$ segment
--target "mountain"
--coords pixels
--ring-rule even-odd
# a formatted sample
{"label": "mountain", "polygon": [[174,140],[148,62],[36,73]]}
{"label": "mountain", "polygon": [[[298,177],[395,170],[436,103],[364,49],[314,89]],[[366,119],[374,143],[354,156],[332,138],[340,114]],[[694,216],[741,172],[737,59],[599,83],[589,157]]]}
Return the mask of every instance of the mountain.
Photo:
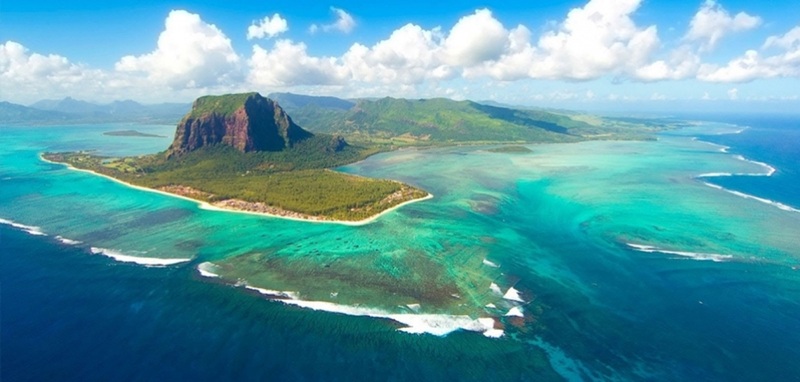
{"label": "mountain", "polygon": [[442,98],[410,100],[386,97],[378,100],[360,100],[349,110],[305,106],[290,110],[298,122],[315,132],[335,133],[367,139],[385,139],[400,138],[416,143],[480,142],[535,141],[557,142],[564,141],[574,141],[580,139],[580,129],[592,127],[583,122],[571,119],[567,116],[539,110],[524,110],[481,104],[470,101],[456,101]]}
{"label": "mountain", "polygon": [[292,120],[276,102],[257,93],[245,93],[201,97],[195,101],[190,112],[179,122],[173,142],[168,150],[168,156],[178,155],[193,151],[203,147],[220,144],[230,146],[241,152],[266,151],[279,151],[288,148],[314,135],[295,124]]}
{"label": "mountain", "polygon": [[292,110],[307,107],[317,107],[325,109],[329,109],[348,110],[357,104],[352,101],[330,96],[315,96],[301,95],[290,93],[272,93],[267,96],[279,103],[287,110]]}
{"label": "mountain", "polygon": [[103,113],[106,109],[104,106],[84,101],[73,99],[75,98],[67,97],[61,100],[41,100],[31,105],[30,107],[42,110],[55,111],[73,114],[86,114]]}
{"label": "mountain", "polygon": [[15,111],[8,107],[0,109],[0,121],[11,124],[37,124],[78,123],[106,123],[127,122],[150,123],[174,123],[180,119],[190,107],[190,104],[168,103],[146,105],[130,100],[116,101],[106,104],[97,104],[68,97],[60,100],[41,100],[25,108],[32,109],[21,113],[20,104]]}
{"label": "mountain", "polygon": [[74,116],[64,113],[52,111],[41,110],[7,102],[0,102],[0,123],[7,124],[41,123],[45,121],[50,121],[67,122],[75,118]]}

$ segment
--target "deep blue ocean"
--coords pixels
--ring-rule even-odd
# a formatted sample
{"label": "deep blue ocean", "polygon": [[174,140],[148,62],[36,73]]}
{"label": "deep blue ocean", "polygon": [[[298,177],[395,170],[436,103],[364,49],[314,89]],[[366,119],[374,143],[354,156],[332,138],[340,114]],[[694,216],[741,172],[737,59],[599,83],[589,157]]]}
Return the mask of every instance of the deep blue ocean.
{"label": "deep blue ocean", "polygon": [[724,120],[748,128],[738,134],[730,134],[711,136],[699,136],[703,140],[730,147],[729,152],[742,155],[747,158],[766,163],[776,168],[776,172],[771,177],[749,177],[743,176],[714,178],[712,182],[727,188],[783,203],[800,210],[800,118],[793,116],[771,116],[751,117],[741,116],[724,118]]}
{"label": "deep blue ocean", "polygon": [[[490,380],[517,381],[584,380],[589,375],[602,375],[613,368],[635,370],[639,352],[648,354],[649,369],[656,365],[658,373],[647,379],[648,370],[626,374],[631,380],[729,380],[800,381],[800,287],[796,268],[765,262],[666,261],[660,256],[613,248],[635,260],[599,256],[582,250],[563,255],[574,273],[607,286],[601,299],[600,308],[580,308],[592,304],[564,291],[577,285],[568,280],[556,284],[543,277],[532,277],[519,284],[541,292],[540,299],[548,302],[548,310],[540,316],[545,334],[525,333],[493,340],[474,333],[456,332],[444,337],[401,333],[389,321],[312,311],[270,301],[227,284],[199,276],[196,270],[198,260],[178,266],[151,268],[87,254],[86,249],[60,243],[51,236],[35,236],[6,224],[0,224],[0,381],[325,380]],[[698,135],[697,139],[729,147],[728,152],[775,167],[773,176],[736,176],[707,179],[719,186],[800,209],[800,117],[728,117],[723,121],[748,128],[738,134]],[[581,247],[554,235],[551,241]],[[623,276],[614,276],[616,266],[625,267]],[[659,295],[636,297],[653,290]],[[614,314],[597,315],[604,308]],[[602,369],[589,372],[581,367]]]}

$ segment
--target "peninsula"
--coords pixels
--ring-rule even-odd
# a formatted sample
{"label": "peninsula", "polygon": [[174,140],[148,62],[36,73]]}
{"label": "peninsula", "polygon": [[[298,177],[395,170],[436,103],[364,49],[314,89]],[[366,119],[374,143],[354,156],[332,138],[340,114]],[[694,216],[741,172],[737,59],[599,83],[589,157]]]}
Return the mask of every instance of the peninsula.
{"label": "peninsula", "polygon": [[370,179],[337,172],[329,169],[358,161],[378,152],[379,148],[350,145],[342,136],[312,133],[295,124],[289,116],[276,102],[257,93],[201,97],[194,102],[191,110],[178,124],[173,142],[164,152],[137,157],[115,158],[100,157],[87,152],[45,153],[42,159],[66,164],[74,168],[93,172],[133,185],[192,199],[220,209],[315,221],[364,222],[383,212],[405,203],[430,197],[427,192],[394,180]]}

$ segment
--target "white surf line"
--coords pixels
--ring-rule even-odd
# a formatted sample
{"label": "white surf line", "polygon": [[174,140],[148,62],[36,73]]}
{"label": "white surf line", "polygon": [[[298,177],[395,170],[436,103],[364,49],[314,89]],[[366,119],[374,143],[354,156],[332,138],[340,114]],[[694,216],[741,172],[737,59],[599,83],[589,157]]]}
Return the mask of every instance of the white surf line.
{"label": "white surf line", "polygon": [[149,267],[163,267],[191,261],[191,258],[176,258],[168,259],[164,258],[142,257],[128,255],[118,250],[95,247],[91,247],[90,250],[92,254],[99,254],[113,259],[120,262],[136,263],[137,264]]}
{"label": "white surf line", "polygon": [[0,224],[5,224],[10,226],[21,230],[31,235],[38,236],[47,236],[47,234],[42,231],[40,227],[27,225],[15,222],[11,220],[0,218]]}
{"label": "white surf line", "polygon": [[759,197],[741,192],[733,190],[728,189],[708,182],[703,182],[706,186],[726,192],[742,198],[751,199],[763,203],[771,205],[785,211],[792,212],[800,213],[800,210],[782,203],[764,198]]}
{"label": "white surf line", "polygon": [[409,204],[431,199],[435,196],[429,192],[425,197],[409,200],[387,209],[375,215],[365,219],[357,221],[310,219],[272,214],[261,212],[236,210],[218,207],[207,202],[180,195],[159,190],[135,185],[110,176],[89,170],[77,168],[67,163],[54,162],[46,159],[40,154],[39,157],[42,161],[53,164],[62,165],[71,170],[87,173],[99,176],[137,190],[155,193],[166,196],[183,199],[198,204],[200,209],[211,211],[243,214],[283,219],[288,220],[311,223],[332,224],[337,224],[349,226],[360,226],[372,223],[382,216]]}
{"label": "white surf line", "polygon": [[624,243],[629,247],[640,252],[653,253],[660,253],[676,255],[702,261],[724,262],[733,258],[731,255],[726,255],[710,253],[704,253],[681,251],[666,250],[658,248],[654,246],[630,243]]}
{"label": "white surf line", "polygon": [[[420,313],[393,313],[380,309],[361,306],[355,306],[340,304],[324,301],[310,301],[300,299],[299,292],[273,290],[261,288],[249,285],[245,282],[235,284],[249,290],[255,291],[275,301],[307,309],[354,316],[363,316],[367,317],[389,319],[407,325],[397,330],[407,333],[418,334],[426,333],[438,336],[443,336],[458,330],[463,330],[483,333],[485,337],[496,338],[503,336],[504,330],[494,328],[495,320],[489,317],[474,319],[466,315],[428,314]],[[418,309],[418,304],[409,304],[408,308],[412,310]]]}
{"label": "white surf line", "polygon": [[[765,173],[732,173],[726,172],[704,173],[695,176],[696,179],[719,177],[744,176],[760,176],[771,177],[777,170],[776,168],[766,163],[745,158],[744,156],[738,154],[733,157],[738,160],[758,165],[767,170]],[[706,186],[723,191],[742,198],[750,199],[773,206],[785,211],[800,213],[800,209],[798,209],[782,203],[764,198],[725,188],[724,187],[707,182],[701,182]],[[714,145],[713,143],[705,142]]]}
{"label": "white surf line", "polygon": [[204,262],[199,264],[196,268],[200,275],[204,277],[211,278],[220,278],[220,274],[214,273],[218,267],[214,264],[210,262]]}
{"label": "white surf line", "polygon": [[486,337],[495,338],[500,337],[504,334],[503,330],[494,328],[495,320],[487,317],[474,319],[466,315],[460,315],[408,313],[396,314],[373,308],[343,305],[322,301],[308,301],[296,299],[285,299],[280,301],[286,304],[293,305],[304,308],[354,316],[363,316],[389,319],[407,325],[397,330],[407,333],[418,334],[425,333],[440,336],[444,336],[458,330],[463,330],[483,333]]}
{"label": "white surf line", "polygon": [[69,239],[59,235],[55,237],[55,238],[62,243],[68,245],[78,245],[83,243],[81,241]]}

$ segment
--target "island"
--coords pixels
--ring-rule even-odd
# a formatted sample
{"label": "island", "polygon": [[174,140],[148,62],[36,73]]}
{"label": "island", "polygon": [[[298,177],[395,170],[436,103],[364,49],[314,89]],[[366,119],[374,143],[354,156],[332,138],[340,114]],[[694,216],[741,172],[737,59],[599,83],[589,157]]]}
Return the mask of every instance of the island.
{"label": "island", "polygon": [[112,131],[104,132],[103,135],[112,136],[136,137],[147,137],[162,138],[166,138],[165,136],[153,134],[145,133],[134,130],[121,130],[119,131]]}
{"label": "island", "polygon": [[[164,152],[137,157],[107,158],[89,152],[43,153],[43,159],[99,174],[130,185],[191,199],[211,208],[313,221],[362,224],[395,207],[432,197],[427,191],[394,180],[359,177],[332,170],[338,167],[357,162],[377,153],[401,148],[464,145],[507,145],[487,150],[496,154],[517,155],[532,152],[521,143],[569,143],[590,140],[651,140],[655,132],[678,127],[674,122],[654,123],[628,118],[608,118],[561,111],[529,110],[445,99],[411,100],[388,98],[352,101],[329,97],[307,96],[278,93],[266,98],[254,92],[199,97],[178,124],[173,141]],[[281,100],[311,131],[298,125],[276,99]],[[107,134],[145,136],[137,131],[108,132]]]}
{"label": "island", "polygon": [[495,153],[499,153],[522,154],[534,152],[525,146],[511,145],[509,146],[502,146],[494,148],[488,149],[487,151]]}
{"label": "island", "polygon": [[257,93],[198,97],[190,110],[178,124],[172,144],[164,152],[136,157],[112,158],[99,156],[89,152],[43,153],[43,159],[68,165],[73,168],[93,172],[130,185],[191,199],[211,208],[313,221],[352,223],[366,223],[382,213],[407,203],[432,197],[425,191],[395,180],[366,178],[333,171],[333,168],[361,160],[380,151],[378,147],[350,145],[342,136],[312,133],[295,124],[289,116],[276,102]]}

